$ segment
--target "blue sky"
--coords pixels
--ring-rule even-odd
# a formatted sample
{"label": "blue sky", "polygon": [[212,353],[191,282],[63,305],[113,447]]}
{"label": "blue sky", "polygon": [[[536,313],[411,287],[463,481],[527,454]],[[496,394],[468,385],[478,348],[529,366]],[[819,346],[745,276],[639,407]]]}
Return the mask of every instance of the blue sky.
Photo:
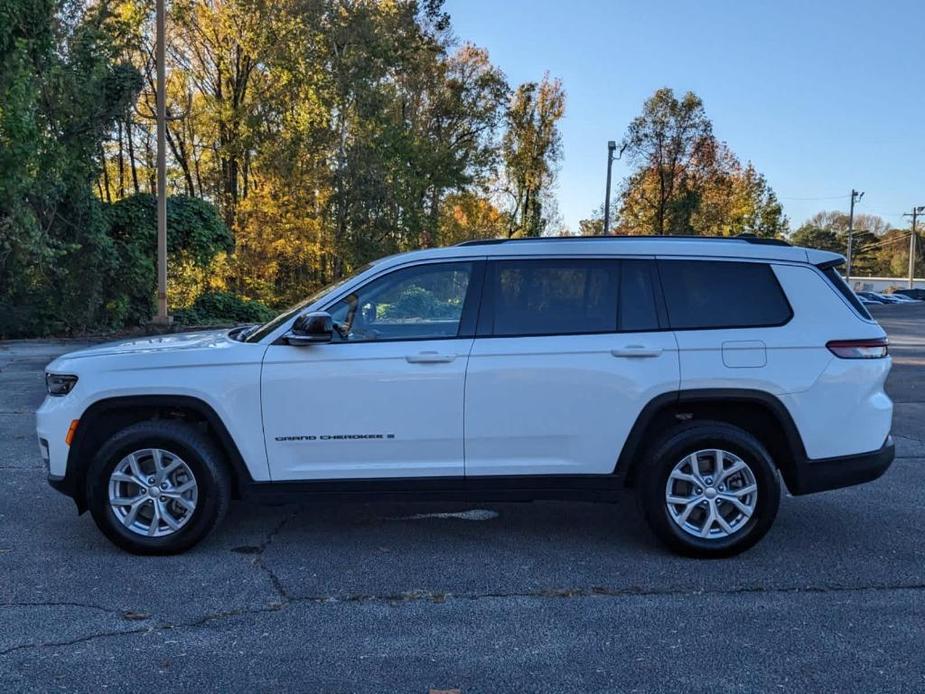
{"label": "blue sky", "polygon": [[[820,209],[846,209],[852,186],[866,193],[858,211],[881,215],[894,226],[906,223],[900,215],[915,205],[925,205],[925,0],[857,1],[662,0],[446,0],[458,38],[488,48],[493,62],[504,70],[511,84],[540,79],[545,71],[563,80],[568,99],[562,130],[565,156],[558,183],[559,210],[571,230],[603,202],[607,139],[620,139],[629,121],[640,111],[643,100],[664,85],[679,91],[693,90],[702,98],[716,135],[727,142],[742,161],[750,160],[764,173],[783,203],[793,228]],[[621,162],[614,163],[614,190],[628,170]]]}

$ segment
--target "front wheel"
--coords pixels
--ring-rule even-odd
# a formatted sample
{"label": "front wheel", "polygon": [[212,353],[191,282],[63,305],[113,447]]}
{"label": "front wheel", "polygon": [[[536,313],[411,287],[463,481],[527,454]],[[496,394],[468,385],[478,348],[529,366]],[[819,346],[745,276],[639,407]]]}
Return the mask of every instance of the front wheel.
{"label": "front wheel", "polygon": [[768,532],[777,514],[781,490],[776,470],[764,446],[753,436],[740,428],[720,422],[700,422],[679,426],[667,432],[649,451],[638,490],[640,506],[646,520],[657,537],[674,551],[689,556],[708,558],[735,555],[753,546]]}
{"label": "front wheel", "polygon": [[125,550],[137,554],[173,554],[185,551],[206,536],[225,514],[230,500],[230,479],[221,455],[211,439],[188,423],[166,420],[153,420],[135,424],[117,433],[102,446],[88,471],[87,480],[88,506],[98,527],[114,543]]}

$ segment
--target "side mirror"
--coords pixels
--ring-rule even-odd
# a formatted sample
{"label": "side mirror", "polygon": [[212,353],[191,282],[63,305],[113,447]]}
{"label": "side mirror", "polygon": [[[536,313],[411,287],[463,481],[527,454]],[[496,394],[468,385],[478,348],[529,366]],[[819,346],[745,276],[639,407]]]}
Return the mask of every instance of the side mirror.
{"label": "side mirror", "polygon": [[331,342],[333,338],[334,329],[332,316],[326,312],[312,312],[299,316],[294,323],[292,329],[284,338],[288,345],[298,346]]}

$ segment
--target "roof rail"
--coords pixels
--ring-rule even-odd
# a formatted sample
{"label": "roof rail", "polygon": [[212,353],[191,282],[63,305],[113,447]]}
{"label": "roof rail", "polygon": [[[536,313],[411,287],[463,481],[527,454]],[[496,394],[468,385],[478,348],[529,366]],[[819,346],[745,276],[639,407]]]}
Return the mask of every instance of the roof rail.
{"label": "roof rail", "polygon": [[647,241],[658,240],[727,241],[738,241],[758,245],[791,246],[788,242],[782,239],[758,237],[750,234],[742,234],[735,236],[709,236],[687,235],[659,236],[600,235],[596,236],[567,236],[545,237],[530,237],[511,239],[500,238],[468,240],[455,245],[460,246],[474,246],[493,245],[509,243],[558,241],[597,241],[604,240],[613,241],[634,239]]}

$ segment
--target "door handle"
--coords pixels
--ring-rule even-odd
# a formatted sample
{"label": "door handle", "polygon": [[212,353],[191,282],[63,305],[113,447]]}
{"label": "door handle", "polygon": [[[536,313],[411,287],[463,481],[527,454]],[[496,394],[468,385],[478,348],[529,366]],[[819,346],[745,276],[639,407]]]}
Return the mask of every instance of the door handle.
{"label": "door handle", "polygon": [[611,354],[615,357],[644,358],[655,357],[660,356],[663,352],[662,348],[650,348],[643,345],[633,344],[635,345],[628,345],[624,347],[611,350]]}
{"label": "door handle", "polygon": [[444,354],[428,351],[406,356],[406,361],[410,363],[430,364],[431,363],[448,363],[452,362],[456,359],[457,355],[453,354]]}

